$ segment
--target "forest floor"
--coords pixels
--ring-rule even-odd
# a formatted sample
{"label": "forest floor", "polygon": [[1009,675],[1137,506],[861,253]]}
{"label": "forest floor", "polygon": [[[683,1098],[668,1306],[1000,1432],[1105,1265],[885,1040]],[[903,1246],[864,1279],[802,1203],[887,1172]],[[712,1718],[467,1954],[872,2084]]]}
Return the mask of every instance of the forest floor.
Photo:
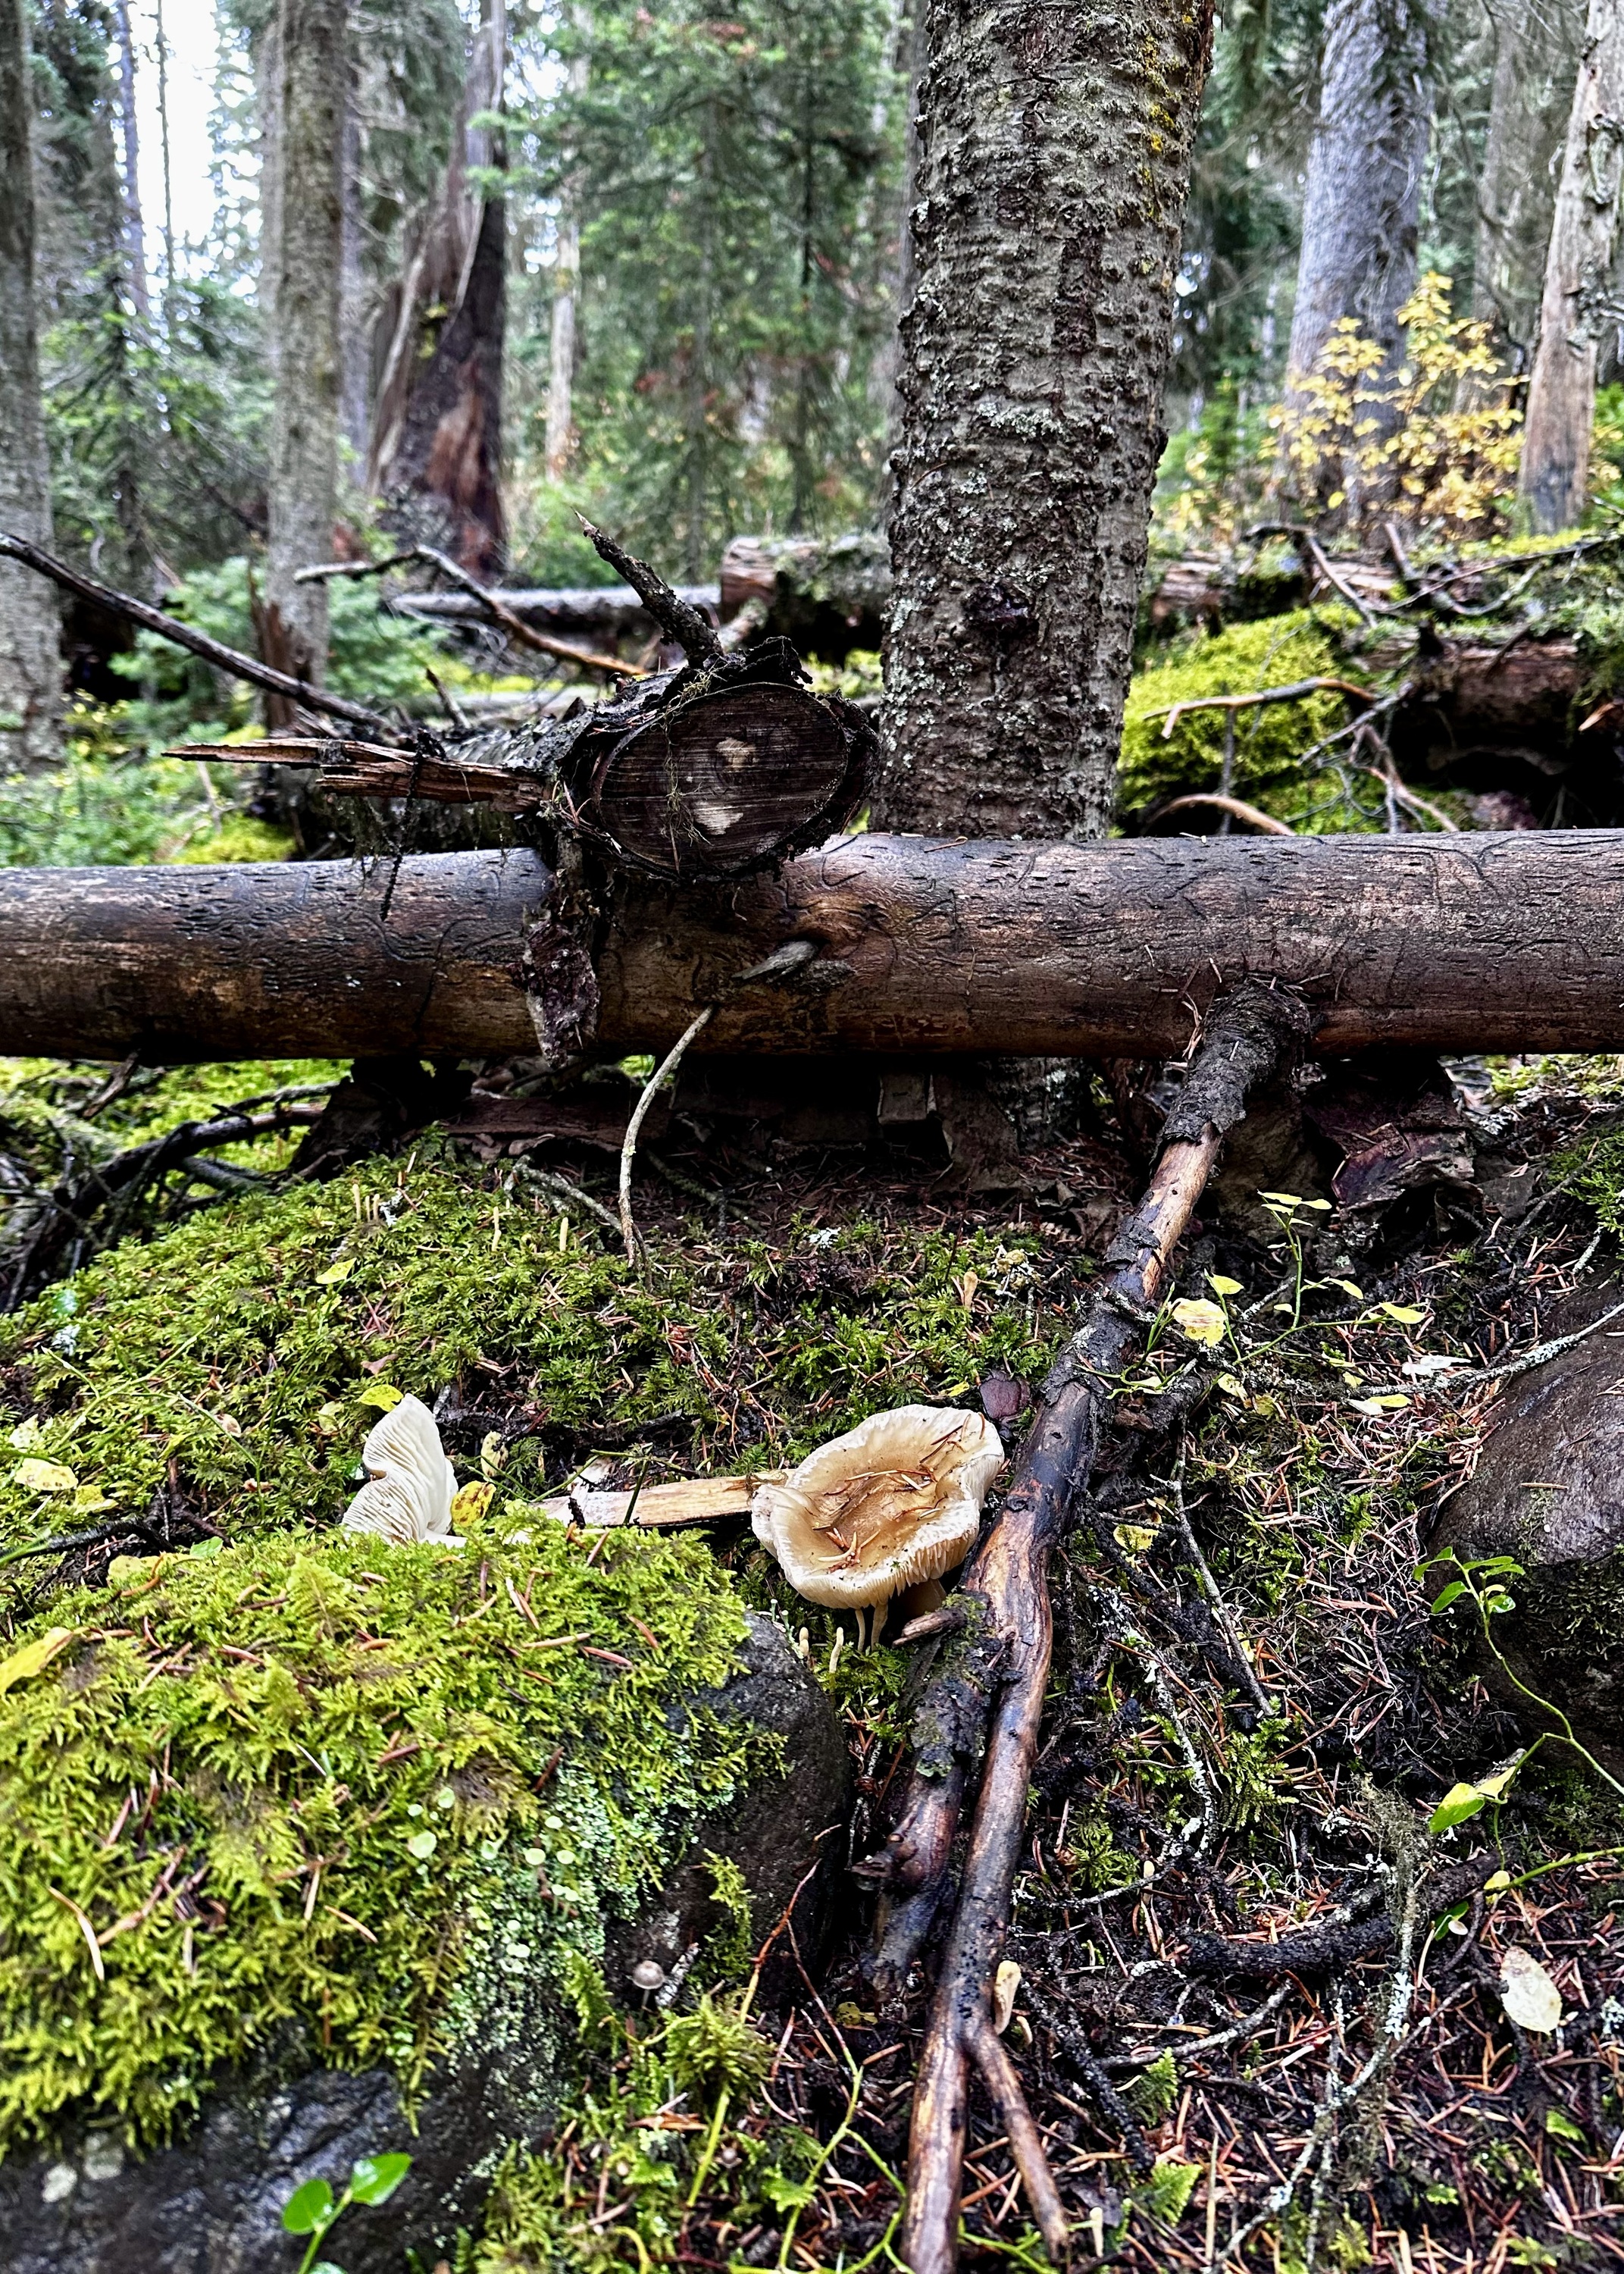
{"label": "forest floor", "polygon": [[[1151,1352],[1119,1388],[1100,1487],[1055,1576],[1059,1642],[1009,1947],[1021,1977],[1007,2031],[1079,2234],[1078,2255],[1151,2268],[1556,2267],[1624,2255],[1623,1927],[1613,1905],[1624,1807],[1583,1764],[1546,1748],[1492,1804],[1451,1831],[1427,1829],[1446,1794],[1515,1757],[1517,1729],[1484,1684],[1462,1608],[1429,1615],[1428,1526],[1493,1424],[1499,1382],[1449,1382],[1539,1343],[1616,1271],[1620,1063],[1553,1060],[1455,1070],[1460,1129],[1437,1178],[1360,1209],[1228,1190],[1186,1245],[1177,1296],[1216,1304],[1220,1324],[1163,1314]],[[327,1523],[353,1450],[315,1488],[298,1443],[280,1469],[269,1442],[332,1428],[331,1371],[458,1389],[440,1407],[447,1449],[517,1495],[582,1474],[610,1487],[788,1461],[875,1409],[914,1399],[987,1407],[1009,1442],[1136,1180],[1101,1090],[1087,1089],[1071,1139],[1024,1157],[1025,1192],[966,1201],[916,1160],[805,1148],[673,1118],[635,1185],[645,1261],[634,1272],[570,1190],[610,1200],[610,1157],[555,1141],[424,1138],[283,1201],[210,1194],[200,1224],[147,1224],[82,1276],[82,1312],[49,1286],[7,1328],[8,1404],[56,1411],[79,1465],[113,1476],[124,1398],[170,1396],[168,1476],[177,1542]],[[846,2269],[891,2262],[912,2076],[928,1996],[928,1962],[889,2000],[865,1977],[873,1901],[842,1867],[827,1948],[801,1948],[785,1928],[726,2121],[650,2059],[660,2020],[635,2014],[548,2157],[513,2163],[459,2264],[481,2269],[655,2263]],[[101,1273],[176,1271],[169,1242],[263,1239],[267,1209],[304,1213],[312,1244],[289,1313],[327,1321],[275,1379],[275,1412],[190,1315],[131,1323],[129,1348],[62,1409],[79,1325],[109,1312]],[[718,1577],[799,1637],[845,1722],[859,1794],[841,1867],[880,1843],[924,1653],[858,1645],[848,1622],[797,1600],[741,1524],[710,1530]],[[967,2257],[1043,2263],[1004,2142],[978,2102],[966,2181]],[[11,1061],[4,1117],[12,1157],[58,1167],[101,1074]],[[426,1224],[482,1226],[467,1284],[403,1292],[376,1188]],[[106,1108],[109,1147],[217,1108],[243,1068],[167,1075]],[[63,1578],[94,1578],[128,1542],[111,1517],[99,1542],[9,1574],[11,1631],[45,1617]],[[1550,1971],[1567,2018],[1532,2034],[1502,2010],[1500,1956],[1515,1944]],[[26,1545],[40,1504],[4,1486],[0,1517]],[[281,1175],[293,1140],[271,1133],[235,1156]],[[1252,1945],[1247,1978],[1214,1954],[1214,1934]],[[314,1086],[328,1069],[275,1068],[284,1088]],[[1444,1902],[1436,1874],[1479,1857]],[[235,1441],[210,1417],[223,1397],[239,1419]]]}

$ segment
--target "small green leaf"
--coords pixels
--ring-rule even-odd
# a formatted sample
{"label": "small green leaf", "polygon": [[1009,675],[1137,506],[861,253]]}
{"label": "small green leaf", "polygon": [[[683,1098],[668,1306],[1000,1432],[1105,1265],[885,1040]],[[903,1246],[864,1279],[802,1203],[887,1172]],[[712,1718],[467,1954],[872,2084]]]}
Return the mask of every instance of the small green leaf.
{"label": "small green leaf", "polygon": [[297,2189],[283,2209],[282,2222],[286,2232],[296,2234],[321,2233],[335,2218],[333,2189],[326,2180],[318,2179],[307,2181]]}
{"label": "small green leaf", "polygon": [[425,1829],[416,1834],[406,1841],[407,1851],[417,1860],[425,1861],[432,1856],[438,1844],[438,1836],[433,1831]]}
{"label": "small green leaf", "polygon": [[1418,1324],[1425,1321],[1425,1313],[1413,1306],[1398,1305],[1389,1301],[1384,1301],[1376,1307],[1390,1319],[1402,1324]]}
{"label": "small green leaf", "polygon": [[1485,1796],[1471,1784],[1458,1783],[1450,1789],[1429,1820],[1427,1830],[1435,1834],[1451,1828],[1474,1817],[1485,1804]]}
{"label": "small green leaf", "polygon": [[1429,1606],[1432,1614],[1440,1613],[1467,1592],[1466,1582],[1460,1580],[1451,1582],[1444,1587]]}
{"label": "small green leaf", "polygon": [[1566,2111],[1557,2106],[1551,2106],[1545,2111],[1545,2127],[1547,2134],[1584,2148],[1589,2145],[1585,2133]]}
{"label": "small green leaf", "polygon": [[413,2157],[404,2152],[358,2159],[354,2164],[350,2184],[350,2193],[357,2202],[372,2205],[386,2202],[402,2181],[410,2167]]}

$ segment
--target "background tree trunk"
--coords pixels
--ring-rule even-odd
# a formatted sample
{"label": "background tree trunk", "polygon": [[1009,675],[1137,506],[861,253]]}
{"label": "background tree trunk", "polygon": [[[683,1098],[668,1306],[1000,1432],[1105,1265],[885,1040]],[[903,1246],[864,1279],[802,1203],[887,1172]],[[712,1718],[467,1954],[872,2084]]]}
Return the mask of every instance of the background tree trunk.
{"label": "background tree trunk", "polygon": [[341,373],[340,386],[340,430],[358,476],[368,456],[370,425],[371,349],[367,283],[363,260],[361,66],[358,54],[349,58],[342,130],[341,187],[342,204],[339,307]]}
{"label": "background tree trunk", "polygon": [[469,122],[500,107],[507,41],[504,0],[490,0],[474,41],[442,198],[431,215],[406,275],[375,406],[369,486],[387,500],[386,523],[405,538],[434,544],[486,582],[500,575],[505,557],[505,526],[500,489],[502,430],[502,363],[506,307],[506,232],[504,203],[470,182],[470,172],[502,163],[500,137]]}
{"label": "background tree trunk", "polygon": [[[0,526],[48,549],[53,545],[50,484],[41,409],[36,328],[34,254],[35,207],[28,40],[23,0],[0,0],[0,176],[7,185],[0,198]],[[59,756],[62,675],[59,613],[55,595],[31,570],[0,561],[0,767],[48,763]]]}
{"label": "background tree trunk", "polygon": [[[558,215],[549,351],[549,378],[545,419],[545,472],[554,483],[564,478],[574,447],[573,380],[576,350],[576,305],[579,285],[580,243],[577,211],[578,186],[567,179],[561,187]],[[566,77],[570,95],[578,96],[586,87],[589,60],[583,53],[571,58]]]}
{"label": "background tree trunk", "polygon": [[1041,838],[1098,834],[1108,825],[1154,477],[1162,441],[1160,413],[1190,151],[1207,62],[1210,16],[1129,0],[1119,11],[1034,10],[1024,0],[929,0],[921,16],[913,304],[903,321],[903,433],[891,536],[898,590],[886,645],[885,759],[875,805],[886,827]]}
{"label": "background tree trunk", "polygon": [[330,558],[335,508],[340,378],[338,325],[342,236],[341,162],[349,55],[346,0],[279,0],[276,38],[280,65],[276,261],[273,324],[276,351],[268,504],[267,589],[260,636],[266,661],[318,682],[325,670],[327,632],[327,584],[294,583],[298,568]]}
{"label": "background tree trunk", "polygon": [[1395,361],[1401,346],[1396,317],[1416,282],[1420,195],[1431,129],[1431,14],[1425,0],[1331,0],[1324,25],[1320,110],[1306,171],[1296,301],[1288,357],[1289,376],[1312,372],[1335,325],[1350,317]]}
{"label": "background tree trunk", "polygon": [[114,17],[119,56],[118,111],[123,178],[124,235],[126,268],[132,301],[144,320],[150,313],[143,219],[139,192],[138,117],[136,102],[135,56],[128,0],[115,0]]}
{"label": "background tree trunk", "polygon": [[1563,139],[1584,26],[1583,0],[1493,0],[1488,10],[1495,34],[1495,67],[1478,192],[1472,314],[1492,322],[1525,365],[1531,359],[1555,197],[1555,166]]}
{"label": "background tree trunk", "polygon": [[1599,335],[1605,324],[1617,243],[1620,176],[1624,169],[1624,6],[1620,0],[1590,0],[1571,111],[1545,274],[1538,342],[1530,388],[1518,495],[1522,509],[1537,532],[1547,533],[1575,524],[1585,512]]}

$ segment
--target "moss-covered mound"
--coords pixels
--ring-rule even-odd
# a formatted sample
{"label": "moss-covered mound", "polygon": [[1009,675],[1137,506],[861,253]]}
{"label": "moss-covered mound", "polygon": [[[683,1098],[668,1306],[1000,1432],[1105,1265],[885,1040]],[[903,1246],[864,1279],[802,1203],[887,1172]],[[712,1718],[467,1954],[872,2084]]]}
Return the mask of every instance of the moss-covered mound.
{"label": "moss-covered mound", "polygon": [[[1359,678],[1336,644],[1335,613],[1309,609],[1191,637],[1174,656],[1136,674],[1127,703],[1119,772],[1120,808],[1131,817],[1179,794],[1217,790],[1223,766],[1227,714],[1209,708],[1179,715],[1167,732],[1169,706],[1221,695],[1248,694],[1313,677]],[[1289,703],[1264,704],[1236,712],[1231,792],[1304,831],[1335,830],[1369,825],[1350,810],[1341,774],[1304,757],[1349,716],[1343,699],[1334,692],[1320,691]]]}
{"label": "moss-covered mound", "polygon": [[560,1988],[600,1954],[604,1910],[629,1904],[700,1812],[727,1796],[747,1764],[750,1732],[674,1701],[727,1675],[744,1628],[736,1600],[702,1547],[633,1536],[608,1540],[592,1561],[560,1526],[539,1520],[533,1533],[479,1532],[462,1550],[290,1538],[117,1566],[114,1586],[66,1594],[14,1636],[0,1684],[0,2150],[72,2110],[123,2118],[137,2139],[155,2139],[200,2097],[214,2065],[271,2050],[288,2065],[391,2065],[409,2092],[480,1998],[463,1981],[470,1962],[553,1974]]}

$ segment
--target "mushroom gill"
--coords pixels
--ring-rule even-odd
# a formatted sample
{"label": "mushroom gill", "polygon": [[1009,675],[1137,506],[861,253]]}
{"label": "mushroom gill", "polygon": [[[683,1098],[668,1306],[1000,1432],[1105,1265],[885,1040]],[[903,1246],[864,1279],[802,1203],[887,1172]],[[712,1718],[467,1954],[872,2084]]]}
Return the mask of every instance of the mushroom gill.
{"label": "mushroom gill", "polygon": [[376,1534],[398,1544],[431,1540],[447,1544],[461,1544],[451,1530],[452,1502],[456,1490],[455,1472],[445,1456],[435,1419],[424,1404],[408,1395],[384,1414],[368,1433],[361,1456],[369,1479],[354,1497],[342,1519],[342,1529]]}
{"label": "mushroom gill", "polygon": [[781,1483],[763,1485],[751,1505],[753,1527],[799,1593],[824,1607],[857,1612],[876,1606],[876,1636],[891,1596],[956,1568],[976,1540],[983,1498],[1004,1457],[998,1434],[981,1416],[957,1409],[907,1405],[879,1413],[812,1453]]}

